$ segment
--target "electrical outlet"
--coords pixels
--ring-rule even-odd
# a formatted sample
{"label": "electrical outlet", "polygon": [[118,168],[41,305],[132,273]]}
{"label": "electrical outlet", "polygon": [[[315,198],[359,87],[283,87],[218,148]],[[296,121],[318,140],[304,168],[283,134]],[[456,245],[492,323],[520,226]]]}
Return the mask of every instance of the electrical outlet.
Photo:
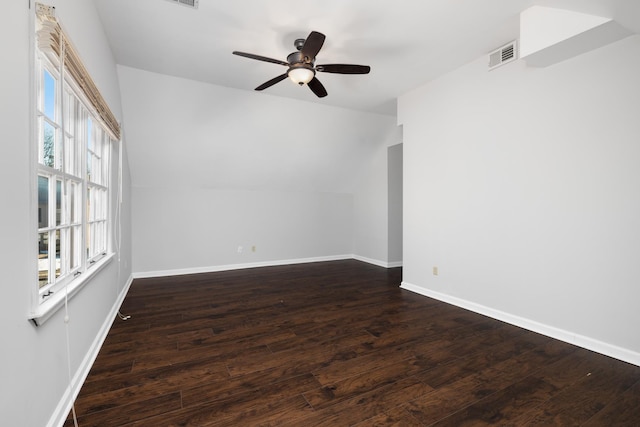
{"label": "electrical outlet", "polygon": [[438,273],[438,268],[437,266],[433,266],[432,271],[434,276],[436,276],[440,273]]}
{"label": "electrical outlet", "polygon": [[254,244],[251,248],[252,253],[253,252],[256,252],[256,247]]}
{"label": "electrical outlet", "polygon": [[242,253],[243,252],[243,248],[242,246],[238,246],[237,251],[238,253]]}

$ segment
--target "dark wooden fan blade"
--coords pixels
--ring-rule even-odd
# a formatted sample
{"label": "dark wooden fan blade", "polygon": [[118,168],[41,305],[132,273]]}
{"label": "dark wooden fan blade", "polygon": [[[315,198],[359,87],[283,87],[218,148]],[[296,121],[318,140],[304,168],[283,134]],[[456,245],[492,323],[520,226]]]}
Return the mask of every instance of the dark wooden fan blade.
{"label": "dark wooden fan blade", "polygon": [[349,64],[326,64],[316,66],[316,71],[323,72],[345,74],[368,74],[370,71],[370,67],[368,66]]}
{"label": "dark wooden fan blade", "polygon": [[327,96],[327,92],[326,90],[320,81],[315,77],[307,84],[309,87],[313,92],[317,96],[321,98]]}
{"label": "dark wooden fan blade", "polygon": [[312,62],[322,47],[325,40],[325,35],[316,31],[312,31],[306,39],[301,51],[303,58],[308,58],[306,62]]}
{"label": "dark wooden fan blade", "polygon": [[262,56],[244,52],[234,51],[233,54],[236,55],[252,59],[268,62],[282,65],[286,66],[290,66],[287,62],[275,59]]}
{"label": "dark wooden fan blade", "polygon": [[256,91],[260,91],[265,89],[287,78],[288,74],[286,73],[284,74],[276,77],[270,80],[255,88]]}

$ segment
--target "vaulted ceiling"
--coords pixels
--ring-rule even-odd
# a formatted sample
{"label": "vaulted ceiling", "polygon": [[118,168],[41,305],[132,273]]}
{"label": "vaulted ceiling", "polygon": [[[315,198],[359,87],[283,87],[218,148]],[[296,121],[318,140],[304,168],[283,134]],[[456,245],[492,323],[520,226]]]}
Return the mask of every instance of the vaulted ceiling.
{"label": "vaulted ceiling", "polygon": [[149,71],[250,91],[264,82],[287,71],[280,65],[252,60],[232,55],[232,51],[237,50],[283,60],[295,49],[293,43],[296,38],[305,38],[313,29],[328,36],[318,57],[318,63],[350,63],[371,65],[372,71],[367,75],[318,74],[329,95],[319,100],[307,89],[286,80],[265,90],[273,95],[395,116],[397,97],[518,37],[520,12],[533,4],[561,8],[612,18],[635,33],[640,31],[640,2],[629,0],[402,0],[394,2],[363,0],[305,0],[296,2],[289,0],[199,0],[199,8],[193,9],[170,0],[95,0],[117,63]]}

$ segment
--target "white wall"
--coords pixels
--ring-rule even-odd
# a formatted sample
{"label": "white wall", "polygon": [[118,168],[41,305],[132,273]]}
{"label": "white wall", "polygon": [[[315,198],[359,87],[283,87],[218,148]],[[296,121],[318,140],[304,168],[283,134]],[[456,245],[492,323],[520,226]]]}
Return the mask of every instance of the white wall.
{"label": "white wall", "polygon": [[134,272],[143,274],[188,270],[205,270],[233,264],[251,264],[291,260],[360,255],[384,264],[387,260],[386,193],[386,146],[398,142],[399,134],[393,117],[354,111],[272,96],[266,92],[256,93],[227,88],[126,67],[118,67],[124,109],[126,116],[133,185],[134,247]]}
{"label": "white wall", "polygon": [[403,144],[397,144],[388,148],[387,159],[388,164],[387,168],[388,174],[388,233],[389,237],[388,248],[389,253],[388,257],[390,262],[394,265],[402,265],[403,255],[402,257],[403,209]]}
{"label": "white wall", "polygon": [[[30,307],[30,288],[36,285],[37,218],[29,212],[37,205],[32,198],[31,187],[35,180],[29,154],[30,104],[30,36],[32,29],[27,1],[4,3],[3,15],[8,17],[0,28],[1,39],[12,41],[3,45],[3,69],[0,83],[3,151],[0,157],[0,192],[3,196],[3,208],[0,217],[0,233],[2,240],[0,247],[0,270],[4,276],[3,295],[0,304],[0,334],[3,338],[3,348],[0,354],[0,410],[3,426],[44,426],[67,415],[56,410],[65,408],[64,396],[68,385],[65,334],[62,311],[58,312],[42,326],[36,327],[27,320]],[[115,302],[117,293],[123,289],[131,272],[131,256],[130,239],[124,234],[122,264],[113,261],[69,301],[69,328],[72,377],[86,368],[82,363],[90,352],[101,327],[110,320],[108,316]],[[115,65],[101,29],[101,25],[92,3],[81,0],[60,0],[48,2],[56,7],[57,13],[97,84],[117,116],[121,117],[120,103]],[[123,212],[124,230],[130,230],[130,210],[128,190],[129,176],[125,169],[125,202]]]}
{"label": "white wall", "polygon": [[224,189],[189,187],[133,187],[134,267],[137,274],[178,273],[182,270],[199,271],[241,264],[267,263],[277,261],[327,257],[352,254],[351,228],[353,198],[346,194]]}
{"label": "white wall", "polygon": [[354,196],[354,223],[352,229],[354,244],[354,252],[357,258],[386,267],[394,266],[397,259],[390,258],[389,245],[390,235],[394,230],[389,227],[389,165],[388,161],[389,157],[388,149],[390,145],[396,144],[401,141],[401,128],[395,126],[385,139],[385,143],[379,145],[373,155],[368,158],[361,159],[365,167],[359,177]]}
{"label": "white wall", "polygon": [[[640,312],[638,308],[640,268],[640,119],[640,36],[635,36],[544,69],[528,68],[521,60],[488,73],[484,57],[399,98],[399,120],[404,130],[404,282],[407,287],[518,322],[640,364]],[[439,276],[432,275],[432,266],[439,266]]]}

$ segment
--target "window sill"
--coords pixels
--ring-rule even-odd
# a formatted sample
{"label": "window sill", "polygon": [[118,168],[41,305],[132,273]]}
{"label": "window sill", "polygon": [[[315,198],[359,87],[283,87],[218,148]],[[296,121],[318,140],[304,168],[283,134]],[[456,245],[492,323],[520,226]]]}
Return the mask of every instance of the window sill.
{"label": "window sill", "polygon": [[88,271],[67,285],[65,293],[64,288],[52,295],[45,301],[38,305],[30,314],[28,318],[37,326],[41,326],[43,324],[64,305],[66,295],[68,301],[83,288],[85,284],[89,281],[113,259],[114,254],[112,253],[105,256],[94,264]]}

